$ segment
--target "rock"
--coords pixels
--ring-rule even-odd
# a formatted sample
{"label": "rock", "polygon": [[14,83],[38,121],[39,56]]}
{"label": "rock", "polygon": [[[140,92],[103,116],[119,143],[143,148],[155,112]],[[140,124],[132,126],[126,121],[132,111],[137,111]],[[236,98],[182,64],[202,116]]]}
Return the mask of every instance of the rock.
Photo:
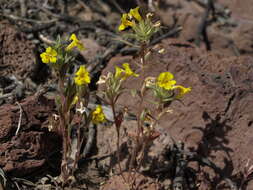
{"label": "rock", "polygon": [[60,160],[61,139],[59,135],[54,132],[49,132],[46,128],[49,123],[47,123],[49,117],[52,113],[54,104],[53,100],[49,100],[42,96],[36,97],[32,96],[23,100],[20,104],[22,108],[22,114],[19,132],[15,135],[19,123],[20,109],[18,106],[6,104],[0,107],[0,140],[1,144],[0,149],[0,167],[8,174],[17,177],[24,177],[34,172],[38,172],[43,169],[46,170],[50,168],[47,162],[51,162],[59,166]]}
{"label": "rock", "polygon": [[[207,24],[206,28],[208,40],[211,50],[228,56],[241,54],[244,55],[251,55],[253,50],[252,45],[252,29],[253,25],[252,18],[252,6],[251,0],[245,0],[243,4],[238,0],[218,0],[214,2],[215,10],[215,20],[210,12],[207,20]],[[195,1],[173,0],[160,1],[160,7],[156,12],[161,17],[162,25],[170,27],[181,26],[182,30],[178,34],[179,39],[186,41],[192,42],[197,39],[201,39],[200,47],[205,48],[206,45],[203,39],[203,35],[198,33],[205,14],[205,7],[200,5],[202,3],[196,3],[199,2],[205,3],[208,1]]]}
{"label": "rock", "polygon": [[0,37],[0,68],[5,68],[0,71],[0,75],[4,76],[5,75],[15,74],[17,76],[21,77],[21,78],[31,74],[33,66],[35,65],[35,57],[34,50],[35,46],[33,45],[31,41],[27,40],[25,34],[16,30],[16,29],[8,24],[4,23],[0,23],[1,28]]}
{"label": "rock", "polygon": [[96,41],[89,39],[81,39],[81,41],[84,45],[85,49],[84,51],[81,51],[81,53],[85,58],[86,59],[88,60],[86,61],[90,61],[94,59],[98,53],[102,51],[103,50],[105,49],[97,43],[96,42]]}

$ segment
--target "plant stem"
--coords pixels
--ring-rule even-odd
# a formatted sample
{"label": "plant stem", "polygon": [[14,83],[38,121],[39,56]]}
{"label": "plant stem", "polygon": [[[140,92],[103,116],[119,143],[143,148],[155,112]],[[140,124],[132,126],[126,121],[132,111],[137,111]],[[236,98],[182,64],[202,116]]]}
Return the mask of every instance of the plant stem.
{"label": "plant stem", "polygon": [[121,122],[120,124],[116,121],[118,121],[118,118],[116,114],[115,107],[115,103],[113,99],[111,100],[111,104],[114,120],[115,125],[117,136],[117,154],[116,152],[117,156],[117,159],[120,172],[120,174],[125,182],[126,184],[127,182],[124,176],[123,175],[123,174],[120,161],[120,128]]}
{"label": "plant stem", "polygon": [[61,175],[63,179],[63,182],[65,182],[69,176],[68,159],[67,157],[69,140],[68,133],[67,125],[66,120],[67,120],[66,116],[68,116],[67,111],[65,107],[65,99],[66,99],[64,95],[64,79],[60,77],[59,76],[58,88],[60,96],[60,98],[62,102],[59,113],[60,117],[60,127],[62,135],[63,141],[63,149],[62,158],[61,171]]}
{"label": "plant stem", "polygon": [[[141,138],[142,136],[143,138],[143,131],[142,124],[143,124],[141,120],[142,109],[144,98],[141,93],[140,100],[138,108],[137,125],[137,136],[135,140],[135,145],[132,151],[131,156],[129,170],[131,172],[133,168],[134,162],[136,162],[136,158],[138,154],[138,150],[140,146]],[[145,78],[144,73],[144,67],[146,63],[145,56],[146,51],[146,47],[147,47],[145,43],[144,42],[141,46],[141,61],[142,65],[141,76],[142,74],[144,79]],[[133,177],[131,173],[129,174],[129,178],[131,177],[133,180],[134,183],[135,179],[135,178],[136,170],[134,174]],[[143,146],[145,146],[144,144]],[[143,87],[143,84],[142,85]]]}

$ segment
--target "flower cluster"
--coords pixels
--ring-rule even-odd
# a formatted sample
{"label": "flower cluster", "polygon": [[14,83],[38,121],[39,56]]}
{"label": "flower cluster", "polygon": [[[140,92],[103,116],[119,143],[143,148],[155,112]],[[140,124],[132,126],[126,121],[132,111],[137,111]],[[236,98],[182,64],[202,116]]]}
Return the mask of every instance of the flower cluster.
{"label": "flower cluster", "polygon": [[160,23],[159,21],[155,23],[152,22],[151,19],[153,15],[152,13],[148,13],[145,18],[142,17],[139,12],[139,7],[137,7],[133,9],[130,9],[129,13],[124,13],[121,18],[121,23],[119,27],[118,28],[119,31],[122,31],[130,27],[133,31],[134,32],[133,34],[129,34],[128,36],[134,38],[143,43],[148,43],[152,35],[158,31],[160,27]]}
{"label": "flower cluster", "polygon": [[186,88],[183,86],[179,85],[175,85],[177,81],[173,80],[174,78],[173,74],[169,72],[163,72],[162,74],[161,72],[157,79],[157,82],[156,82],[158,86],[167,90],[178,90],[177,94],[176,92],[174,97],[178,99],[181,98],[186,94],[191,91],[191,88]]}
{"label": "flower cluster", "polygon": [[71,50],[76,47],[80,50],[84,50],[84,46],[83,45],[77,38],[75,34],[73,34],[71,35],[69,40],[73,40],[72,41],[66,48],[66,52],[67,51]]}
{"label": "flower cluster", "polygon": [[[60,44],[61,46],[60,42],[53,47],[47,47],[45,52],[41,53],[40,56],[42,60],[42,62],[47,64],[50,63],[55,63],[60,60],[59,59],[60,56],[57,56],[60,54],[60,50],[61,49],[57,48]],[[66,47],[65,48],[66,51],[69,51],[75,48],[76,47],[80,50],[84,50],[84,46],[83,45],[77,38],[75,34],[72,34],[69,39],[71,41],[73,41]]]}
{"label": "flower cluster", "polygon": [[131,76],[138,77],[139,75],[133,72],[128,63],[123,63],[122,65],[123,69],[117,66],[115,68],[115,78],[122,78],[120,79],[125,80]]}
{"label": "flower cluster", "polygon": [[102,75],[101,77],[100,75],[99,82],[98,80],[97,84],[101,84],[108,83],[109,87],[110,86],[118,87],[116,86],[121,85],[121,82],[132,76],[134,77],[138,77],[140,75],[136,73],[130,68],[130,67],[128,63],[123,63],[121,68],[117,66],[115,66],[115,70],[114,74],[110,73],[109,72],[107,76]]}
{"label": "flower cluster", "polygon": [[[52,47],[47,47],[45,52],[41,53],[40,57],[41,57],[42,62],[47,64],[58,71],[59,75],[63,75],[62,77],[60,76],[61,80],[64,80],[65,76],[65,73],[67,69],[65,69],[66,63],[64,66],[64,63],[69,61],[72,57],[71,52],[74,48],[76,48],[80,50],[84,50],[85,49],[83,45],[77,38],[75,34],[71,34],[70,38],[68,39],[71,41],[67,46],[63,44],[58,40],[56,45]],[[90,75],[85,66],[83,65],[82,65],[75,74],[75,77],[73,78],[74,84],[78,88],[72,88],[68,86],[67,85],[66,90],[72,89],[72,91],[73,92],[68,92],[69,100],[71,102],[70,107],[78,104],[79,103],[81,107],[80,109],[77,109],[77,111],[81,110],[81,114],[84,114],[83,110],[85,110],[88,108],[84,108],[83,103],[79,102],[80,100],[79,96],[82,94],[83,96],[83,91],[87,91],[87,86],[91,81]],[[105,117],[101,106],[98,106],[92,113],[92,123],[97,124],[104,121]],[[124,78],[125,77],[126,78],[131,75],[132,75],[132,72],[129,66],[125,65],[125,70],[120,70],[121,73],[125,72]],[[71,66],[68,63],[67,64],[67,66]],[[70,94],[74,94],[71,97]]]}
{"label": "flower cluster", "polygon": [[178,100],[182,98],[183,96],[191,91],[191,88],[187,88],[181,85],[176,85],[176,80],[174,80],[174,76],[172,73],[168,72],[161,72],[157,78],[148,77],[145,82],[145,87],[146,87],[153,90],[154,92],[155,97],[158,99],[160,104],[168,103],[174,100]]}
{"label": "flower cluster", "polygon": [[120,30],[118,31],[122,31],[129,27],[133,27],[137,24],[136,23],[134,19],[136,19],[139,23],[142,19],[142,18],[139,13],[139,7],[134,8],[136,9],[130,9],[130,12],[128,13],[124,13],[122,16],[121,20],[121,24],[118,29]]}

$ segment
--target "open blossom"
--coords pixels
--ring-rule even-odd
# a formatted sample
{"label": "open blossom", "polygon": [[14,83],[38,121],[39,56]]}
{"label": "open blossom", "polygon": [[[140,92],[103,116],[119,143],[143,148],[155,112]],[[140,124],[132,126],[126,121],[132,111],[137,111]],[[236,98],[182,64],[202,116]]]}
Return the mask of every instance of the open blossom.
{"label": "open blossom", "polygon": [[128,63],[124,63],[122,66],[124,69],[124,75],[123,79],[125,79],[131,76],[138,77],[139,75],[133,72]]}
{"label": "open blossom", "polygon": [[57,59],[57,53],[52,47],[48,47],[47,49],[46,47],[46,51],[40,54],[40,56],[42,60],[43,63],[56,63]]}
{"label": "open blossom", "polygon": [[122,73],[125,71],[121,68],[117,66],[115,68],[115,78],[120,78]]}
{"label": "open blossom", "polygon": [[83,45],[77,38],[75,34],[73,34],[71,35],[69,40],[73,40],[72,41],[66,48],[66,51],[68,51],[74,48],[75,47],[76,47],[80,50],[84,50],[84,46]]}
{"label": "open blossom", "polygon": [[133,9],[130,9],[129,15],[131,18],[131,16],[135,18],[136,20],[140,22],[142,19],[142,18],[139,13],[139,7],[137,7]]}
{"label": "open blossom", "polygon": [[105,114],[104,116],[103,110],[101,105],[98,105],[94,111],[92,113],[92,122],[95,124],[101,123],[105,121],[106,121]]}
{"label": "open blossom", "polygon": [[122,64],[123,69],[117,66],[115,68],[115,73],[114,77],[119,79],[120,77],[122,80],[126,80],[129,77],[131,76],[138,77],[139,75],[133,72],[128,63],[123,63],[125,64]]}
{"label": "open blossom", "polygon": [[142,18],[139,13],[139,7],[135,7],[137,8],[132,9],[131,8],[129,13],[124,13],[121,18],[121,23],[118,29],[119,29],[119,31],[125,30],[128,27],[133,27],[135,24],[135,20],[134,22],[133,18],[137,20],[139,23],[142,19]]}
{"label": "open blossom", "polygon": [[176,85],[172,88],[178,90],[178,94],[177,92],[175,97],[178,99],[182,98],[183,96],[191,91],[191,88],[186,88],[180,85]]}
{"label": "open blossom", "polygon": [[156,82],[158,86],[167,90],[172,90],[174,86],[176,83],[176,81],[172,79],[174,78],[174,77],[172,73],[168,72],[162,72],[164,73],[160,73],[160,75],[158,77]]}
{"label": "open blossom", "polygon": [[118,29],[119,29],[119,31],[125,30],[126,28],[130,26],[131,28],[134,24],[135,23],[129,20],[128,19],[128,14],[126,13],[124,13],[121,18],[121,23]]}
{"label": "open blossom", "polygon": [[77,85],[79,86],[89,84],[90,82],[90,78],[89,73],[86,69],[85,66],[80,66],[79,70],[74,74],[76,75],[74,79],[74,80],[76,84]]}

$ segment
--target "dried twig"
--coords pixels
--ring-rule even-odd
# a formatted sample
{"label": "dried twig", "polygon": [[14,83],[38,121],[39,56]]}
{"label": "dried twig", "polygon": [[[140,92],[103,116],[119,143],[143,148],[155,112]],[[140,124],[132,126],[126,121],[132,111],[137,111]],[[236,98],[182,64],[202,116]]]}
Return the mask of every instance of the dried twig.
{"label": "dried twig", "polygon": [[3,95],[0,95],[0,100],[3,99],[8,98],[13,96],[13,94],[11,93],[7,93]]}
{"label": "dried twig", "polygon": [[26,15],[27,9],[26,4],[26,0],[19,0],[20,4],[21,13],[21,17],[25,17]]}
{"label": "dried twig", "polygon": [[20,17],[15,15],[9,14],[1,14],[0,12],[0,16],[2,16],[13,21],[21,21],[29,23],[42,24],[48,24],[55,23],[58,19],[47,20],[45,21],[31,19],[25,18]]}
{"label": "dried twig", "polygon": [[16,102],[17,105],[19,106],[20,112],[19,120],[17,128],[15,135],[17,135],[20,129],[21,125],[22,118],[22,114],[23,110],[20,104],[18,103],[20,102]]}
{"label": "dried twig", "polygon": [[55,41],[51,40],[43,35],[44,34],[39,34],[38,36],[40,40],[47,44],[51,45],[57,43]]}

